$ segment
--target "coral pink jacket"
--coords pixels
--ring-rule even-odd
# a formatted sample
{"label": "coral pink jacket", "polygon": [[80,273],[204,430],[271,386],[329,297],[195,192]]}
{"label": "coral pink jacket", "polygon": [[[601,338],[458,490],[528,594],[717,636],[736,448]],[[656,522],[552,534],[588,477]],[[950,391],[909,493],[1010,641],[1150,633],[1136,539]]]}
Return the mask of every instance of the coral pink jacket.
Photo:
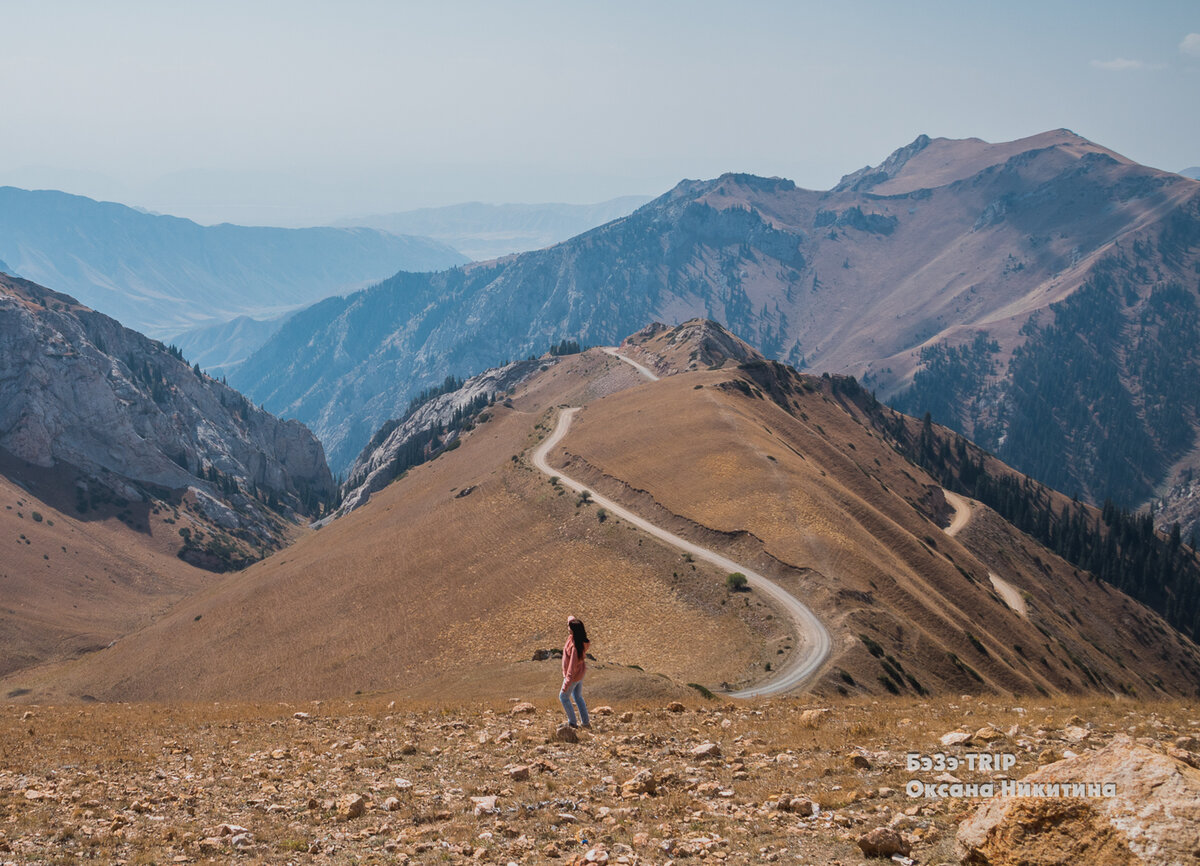
{"label": "coral pink jacket", "polygon": [[[573,684],[582,680],[586,672],[586,659],[577,655],[573,637],[568,635],[562,654],[562,666],[564,679],[561,691],[566,691]],[[585,654],[590,642],[584,642]]]}

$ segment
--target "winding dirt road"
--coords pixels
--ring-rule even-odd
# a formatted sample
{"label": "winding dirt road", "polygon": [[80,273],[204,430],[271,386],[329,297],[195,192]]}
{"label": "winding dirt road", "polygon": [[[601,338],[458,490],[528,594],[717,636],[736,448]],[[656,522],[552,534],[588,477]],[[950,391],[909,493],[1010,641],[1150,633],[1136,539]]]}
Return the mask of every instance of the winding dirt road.
{"label": "winding dirt road", "polygon": [[[547,476],[557,477],[562,485],[576,492],[588,491],[592,500],[626,522],[694,557],[709,562],[730,573],[737,572],[744,574],[753,590],[773,601],[792,621],[799,636],[797,647],[787,662],[768,679],[755,685],[729,694],[734,697],[753,697],[779,694],[799,689],[815,677],[830,654],[832,642],[828,632],[813,612],[795,597],[762,575],[713,551],[686,540],[648,521],[609,499],[594,492],[550,466],[546,456],[565,436],[579,407],[563,409],[560,413],[555,429],[532,453],[533,464]],[[614,349],[605,348],[607,353],[629,364],[653,382],[659,379],[651,371],[621,355]]]}
{"label": "winding dirt road", "polygon": [[[1009,607],[1023,617],[1028,618],[1027,602],[1019,589],[989,570],[988,575],[993,587]],[[972,515],[972,506],[966,498],[943,489],[944,496],[955,512],[950,525],[943,530],[950,536],[956,536],[969,522]]]}

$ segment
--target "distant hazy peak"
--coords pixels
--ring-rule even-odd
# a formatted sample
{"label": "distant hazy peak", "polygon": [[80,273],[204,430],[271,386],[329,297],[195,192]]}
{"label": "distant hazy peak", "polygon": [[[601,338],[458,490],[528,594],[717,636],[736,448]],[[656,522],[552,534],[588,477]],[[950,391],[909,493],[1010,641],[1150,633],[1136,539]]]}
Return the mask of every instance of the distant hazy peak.
{"label": "distant hazy peak", "polygon": [[629,214],[651,198],[647,196],[624,196],[592,204],[540,203],[506,203],[496,204],[472,202],[351,218],[338,221],[337,226],[367,226],[397,234],[415,234],[438,239],[476,261],[487,261],[515,253],[547,247]]}
{"label": "distant hazy peak", "polygon": [[1200,166],[1191,166],[1193,167],[1186,168],[1177,173],[1179,174],[1192,179],[1200,180]]}

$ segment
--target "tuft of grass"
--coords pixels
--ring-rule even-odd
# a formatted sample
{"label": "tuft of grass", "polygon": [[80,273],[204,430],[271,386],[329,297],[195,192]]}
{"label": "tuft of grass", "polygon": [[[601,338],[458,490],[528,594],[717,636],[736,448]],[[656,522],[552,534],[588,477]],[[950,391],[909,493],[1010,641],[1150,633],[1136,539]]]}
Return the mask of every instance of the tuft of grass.
{"label": "tuft of grass", "polygon": [[881,659],[884,655],[884,651],[881,645],[865,634],[859,634],[860,639],[872,655]]}

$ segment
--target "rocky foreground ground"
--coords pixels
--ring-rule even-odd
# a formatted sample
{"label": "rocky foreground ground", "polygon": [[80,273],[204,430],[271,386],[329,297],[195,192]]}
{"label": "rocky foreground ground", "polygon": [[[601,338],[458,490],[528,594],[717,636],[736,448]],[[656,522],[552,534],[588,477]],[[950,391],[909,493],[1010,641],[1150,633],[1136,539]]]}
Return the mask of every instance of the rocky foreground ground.
{"label": "rocky foreground ground", "polygon": [[[1,707],[0,712],[0,863],[443,863],[650,863],[689,862],[853,864],[866,863],[1196,863],[1200,853],[1200,704],[1038,699],[1008,706],[997,698],[822,704],[793,700],[736,703],[699,698],[690,704],[595,707],[592,730],[559,731],[560,712],[545,700],[480,707],[413,706],[376,699],[296,705]],[[1025,797],[972,798],[956,785],[1002,785],[1023,778],[1031,783]],[[1071,785],[1075,797],[1045,797],[1049,785]]]}

